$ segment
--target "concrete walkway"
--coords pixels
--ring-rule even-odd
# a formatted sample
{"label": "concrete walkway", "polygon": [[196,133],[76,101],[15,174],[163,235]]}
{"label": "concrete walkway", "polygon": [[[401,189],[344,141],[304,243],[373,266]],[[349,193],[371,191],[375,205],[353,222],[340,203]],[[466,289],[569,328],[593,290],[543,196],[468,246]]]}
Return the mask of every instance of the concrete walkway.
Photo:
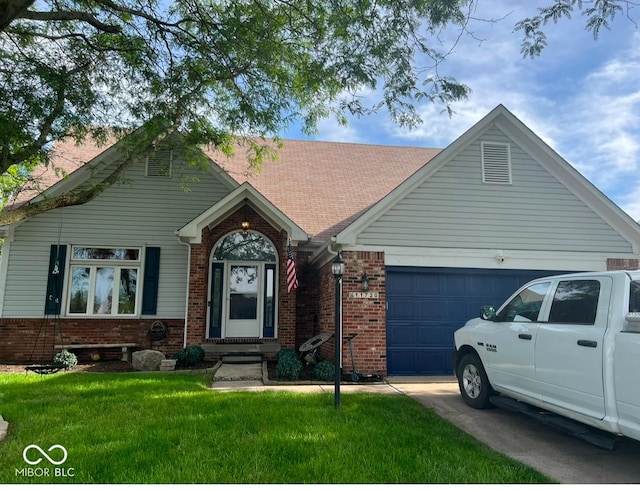
{"label": "concrete walkway", "polygon": [[[497,408],[486,410],[474,410],[464,403],[459,393],[456,379],[452,376],[443,378],[391,377],[381,383],[341,384],[341,393],[364,392],[409,396],[493,449],[536,469],[559,483],[574,484],[617,483],[640,483],[640,442],[622,437],[615,451],[603,450],[551,428],[547,427],[524,415]],[[256,391],[273,390],[315,393],[320,392],[334,392],[334,384],[314,384],[278,383],[268,380],[266,365],[229,365],[221,364],[215,374],[211,390]]]}

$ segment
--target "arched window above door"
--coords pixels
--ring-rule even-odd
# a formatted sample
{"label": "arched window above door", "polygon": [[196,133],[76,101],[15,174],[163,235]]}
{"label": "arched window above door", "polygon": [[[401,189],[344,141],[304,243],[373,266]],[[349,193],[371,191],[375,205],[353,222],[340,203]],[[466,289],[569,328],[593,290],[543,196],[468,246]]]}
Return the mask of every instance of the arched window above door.
{"label": "arched window above door", "polygon": [[251,231],[245,232],[238,231],[228,235],[217,244],[212,256],[213,260],[226,261],[232,260],[239,261],[277,262],[277,254],[275,249],[271,243],[261,235]]}

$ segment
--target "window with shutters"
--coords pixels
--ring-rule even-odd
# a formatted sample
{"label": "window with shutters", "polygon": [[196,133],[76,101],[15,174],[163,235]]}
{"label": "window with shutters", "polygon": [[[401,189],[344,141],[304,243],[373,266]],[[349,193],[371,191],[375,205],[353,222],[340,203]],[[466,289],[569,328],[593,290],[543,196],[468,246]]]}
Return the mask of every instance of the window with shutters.
{"label": "window with shutters", "polygon": [[73,246],[70,261],[70,282],[68,290],[68,315],[90,315],[102,316],[125,315],[130,316],[136,314],[139,301],[139,284],[141,264],[141,248],[117,248]]}
{"label": "window with shutters", "polygon": [[173,154],[172,150],[168,149],[159,149],[152,153],[147,157],[146,168],[146,177],[171,177]]}
{"label": "window with shutters", "polygon": [[481,142],[482,177],[483,183],[502,184],[512,184],[511,162],[510,145],[505,143],[489,142]]}

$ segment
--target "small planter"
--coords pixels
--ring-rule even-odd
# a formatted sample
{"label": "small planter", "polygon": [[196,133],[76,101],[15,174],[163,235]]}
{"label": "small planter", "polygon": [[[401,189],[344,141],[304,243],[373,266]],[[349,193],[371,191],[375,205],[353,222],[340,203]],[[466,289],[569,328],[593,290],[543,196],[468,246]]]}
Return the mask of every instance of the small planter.
{"label": "small planter", "polygon": [[169,359],[161,361],[159,369],[161,371],[174,371],[176,366],[176,360],[172,359]]}

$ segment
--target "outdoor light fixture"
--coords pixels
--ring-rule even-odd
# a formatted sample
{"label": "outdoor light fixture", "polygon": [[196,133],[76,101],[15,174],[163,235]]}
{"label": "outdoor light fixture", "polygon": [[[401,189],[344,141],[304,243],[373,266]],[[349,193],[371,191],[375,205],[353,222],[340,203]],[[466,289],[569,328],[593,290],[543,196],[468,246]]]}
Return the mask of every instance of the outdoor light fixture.
{"label": "outdoor light fixture", "polygon": [[333,274],[336,278],[336,280],[339,280],[342,276],[344,274],[345,268],[344,262],[340,253],[338,253],[332,263],[332,272]]}
{"label": "outdoor light fixture", "polygon": [[244,204],[244,218],[242,222],[241,223],[241,227],[243,231],[243,235],[246,235],[250,226],[250,224],[247,217],[247,199],[245,199]]}
{"label": "outdoor light fixture", "polygon": [[332,263],[332,272],[335,278],[335,332],[334,336],[335,348],[335,397],[335,408],[340,408],[340,358],[341,346],[340,315],[341,302],[340,287],[340,282],[345,270],[345,265],[340,253],[338,253]]}
{"label": "outdoor light fixture", "polygon": [[365,270],[362,276],[361,283],[362,292],[363,291],[368,291],[369,287],[369,280]]}

